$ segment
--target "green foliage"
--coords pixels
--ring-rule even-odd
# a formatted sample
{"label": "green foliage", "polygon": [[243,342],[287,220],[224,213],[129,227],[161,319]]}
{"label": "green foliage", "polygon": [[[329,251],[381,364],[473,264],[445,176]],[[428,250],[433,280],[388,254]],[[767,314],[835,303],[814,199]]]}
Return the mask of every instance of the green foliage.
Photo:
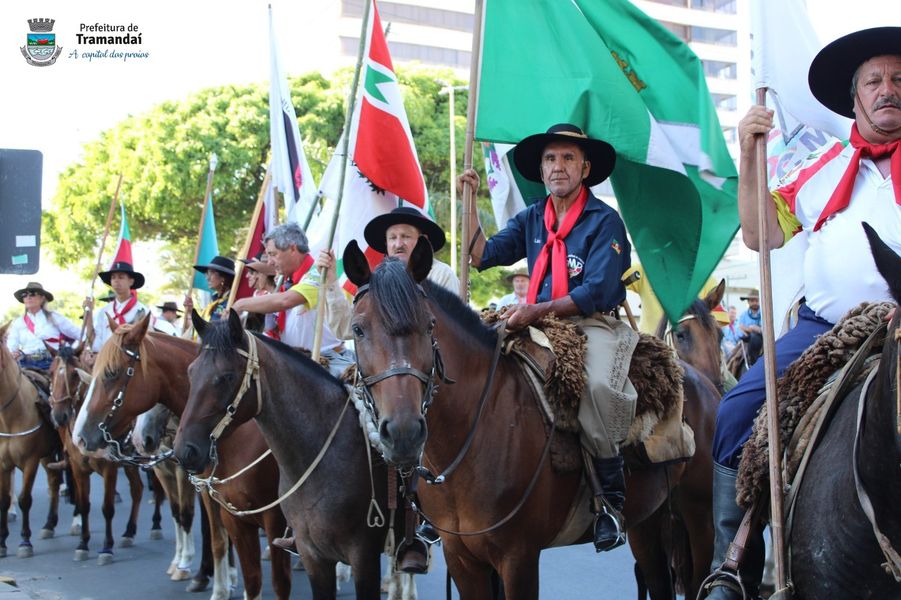
{"label": "green foliage", "polygon": [[[268,83],[249,85],[231,85],[205,89],[180,100],[166,101],[141,114],[130,116],[85,146],[81,160],[67,167],[60,177],[51,209],[44,214],[44,239],[58,266],[80,269],[88,278],[119,173],[124,174],[119,200],[126,205],[133,241],[160,241],[159,260],[169,281],[148,283],[150,288],[169,293],[186,288],[202,206],[210,153],[216,152],[219,162],[214,180],[214,208],[220,252],[233,257],[242,244],[264,175],[269,153]],[[458,86],[464,83],[449,70],[420,66],[397,70],[411,129],[439,224],[449,230],[449,98],[440,91],[447,83]],[[315,179],[319,180],[337,143],[345,116],[345,103],[353,70],[344,69],[328,80],[317,72],[288,79],[307,156]],[[462,172],[467,92],[456,91],[454,105],[457,170]],[[487,191],[484,187],[478,200],[480,216],[488,234],[495,230]],[[118,213],[113,221],[104,261],[108,259],[118,228]],[[474,150],[474,165],[484,178],[481,154],[477,145]],[[474,289],[492,285],[481,275],[473,275]],[[439,253],[440,260],[449,261],[449,247]]]}

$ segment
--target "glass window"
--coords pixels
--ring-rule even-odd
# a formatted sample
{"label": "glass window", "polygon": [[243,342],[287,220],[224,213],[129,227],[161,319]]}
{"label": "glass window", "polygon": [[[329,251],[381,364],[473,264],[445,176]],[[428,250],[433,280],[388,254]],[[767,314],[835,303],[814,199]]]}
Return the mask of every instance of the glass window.
{"label": "glass window", "polygon": [[[471,59],[471,52],[447,48],[398,42],[392,42],[389,38],[388,47],[393,60],[408,62],[413,61],[418,61],[423,63],[450,66],[456,68],[469,68]],[[358,52],[359,39],[341,36],[342,55],[347,56],[356,56]]]}
{"label": "glass window", "polygon": [[[474,16],[469,13],[432,8],[394,2],[383,1],[378,3],[380,17],[384,26],[389,22],[400,22],[468,32],[472,32]],[[363,11],[363,0],[342,0],[342,16],[351,17],[362,17]]]}
{"label": "glass window", "polygon": [[735,63],[725,62],[721,61],[703,60],[704,70],[705,74],[709,77],[725,79],[737,79],[737,67]]}
{"label": "glass window", "polygon": [[715,106],[717,109],[726,110],[737,110],[737,97],[733,95],[712,93],[711,96]]}
{"label": "glass window", "polygon": [[690,40],[696,42],[706,43],[718,45],[733,46],[737,46],[737,31],[695,26],[691,26]]}
{"label": "glass window", "polygon": [[690,27],[686,25],[665,21],[660,21],[658,22],[677,37],[685,41],[689,41]]}
{"label": "glass window", "polygon": [[727,14],[737,14],[736,0],[689,0],[689,4],[691,8],[713,12]]}

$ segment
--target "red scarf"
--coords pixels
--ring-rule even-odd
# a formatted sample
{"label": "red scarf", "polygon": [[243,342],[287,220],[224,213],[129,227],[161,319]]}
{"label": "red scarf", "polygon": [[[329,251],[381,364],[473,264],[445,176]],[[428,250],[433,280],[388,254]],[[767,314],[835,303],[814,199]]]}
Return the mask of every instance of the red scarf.
{"label": "red scarf", "polygon": [[[27,328],[35,336],[35,325],[29,314],[26,312],[23,318]],[[42,340],[52,344],[57,344],[64,340],[72,340],[63,334],[58,337],[46,338]]]}
{"label": "red scarf", "polygon": [[859,170],[859,165],[862,158],[868,157],[874,160],[891,154],[891,165],[890,169],[896,203],[901,204],[901,150],[901,139],[885,144],[873,144],[866,141],[860,134],[856,122],[851,128],[850,142],[855,151],[847,169],[818,219],[813,230],[817,232],[829,217],[848,207],[853,189]]}
{"label": "red scarf", "polygon": [[114,300],[111,306],[113,313],[114,320],[121,325],[126,323],[125,316],[137,303],[137,292],[134,290],[130,290],[130,298],[121,311],[117,311],[116,308],[117,300]]}
{"label": "red scarf", "polygon": [[568,210],[564,219],[555,232],[554,227],[558,219],[550,195],[547,199],[544,216],[544,223],[548,236],[545,244],[538,256],[532,270],[527,298],[528,304],[535,304],[550,261],[552,277],[552,300],[566,296],[569,292],[568,282],[567,249],[564,240],[572,230],[587,204],[588,194],[587,188],[583,185],[575,202]]}
{"label": "red scarf", "polygon": [[[292,286],[300,281],[314,263],[312,256],[308,253],[302,262],[298,270],[291,274],[291,278],[283,283],[279,292],[287,291]],[[273,336],[276,339],[280,339],[285,330],[286,322],[286,311],[279,311],[277,315],[277,330]]]}

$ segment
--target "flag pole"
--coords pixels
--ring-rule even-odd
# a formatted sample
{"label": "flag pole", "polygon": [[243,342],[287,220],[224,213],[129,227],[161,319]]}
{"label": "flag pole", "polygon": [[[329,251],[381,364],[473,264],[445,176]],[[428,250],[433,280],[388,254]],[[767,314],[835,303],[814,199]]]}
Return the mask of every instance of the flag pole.
{"label": "flag pole", "polygon": [[209,200],[210,195],[212,188],[214,172],[216,168],[218,160],[216,154],[212,153],[210,157],[206,188],[203,200],[203,205],[201,217],[199,224],[195,249],[194,258],[192,262],[192,268],[189,276],[188,295],[193,288],[193,265],[198,263],[200,249]]}
{"label": "flag pole", "polygon": [[[330,249],[333,244],[339,215],[343,198],[350,136],[350,126],[355,106],[356,98],[366,41],[366,37],[372,0],[366,0],[362,16],[360,40],[357,60],[350,93],[347,104],[347,109],[343,131],[344,133],[338,192],[336,200],[336,205],[330,226],[326,248]],[[319,293],[318,306],[313,347],[311,351],[313,360],[318,361],[321,353],[320,348],[323,335],[324,316],[327,308],[327,303],[325,293]],[[325,268],[319,268],[320,281],[324,284],[326,276]]]}
{"label": "flag pole", "polygon": [[[249,229],[240,253],[238,258],[247,257],[253,242],[253,237],[260,219],[261,211],[268,186],[271,184],[271,170],[267,166],[267,170],[261,186],[252,216]],[[231,308],[240,285],[241,278],[243,273],[244,263],[238,259],[235,264],[235,275],[231,289],[227,305],[227,310]]]}
{"label": "flag pole", "polygon": [[455,124],[454,120],[455,114],[455,100],[454,85],[447,84],[449,108],[449,145],[450,154],[449,158],[450,166],[450,251],[451,267],[456,275],[458,272],[457,253],[456,242],[457,244],[456,177],[456,157]]}
{"label": "flag pole", "polygon": [[[755,141],[758,215],[759,255],[761,294],[763,349],[767,414],[771,515],[770,524],[774,549],[776,592],[786,588],[785,556],[782,461],[782,448],[779,421],[778,399],[776,395],[776,373],[771,271],[768,233],[769,225],[767,217],[772,211],[767,181],[766,140],[764,135],[758,135]],[[767,88],[763,87],[756,90],[757,105],[765,106]]]}
{"label": "flag pole", "polygon": [[[94,299],[94,286],[101,267],[102,256],[105,248],[105,243],[107,239],[113,215],[118,201],[123,175],[119,173],[116,189],[110,204],[100,245],[97,258],[90,285],[88,297]],[[81,332],[79,336],[79,343],[83,337],[86,327],[88,310],[90,309],[85,308],[82,318],[82,323]]]}
{"label": "flag pole", "polygon": [[[481,57],[481,43],[484,0],[476,0],[475,5],[471,57],[469,89],[467,111],[467,127],[465,141],[463,172],[472,168],[473,147]],[[467,304],[469,299],[469,268],[470,258],[469,247],[471,243],[470,220],[473,209],[473,191],[469,185],[463,184],[461,236],[460,283],[460,297]],[[451,185],[456,185],[455,180]]]}

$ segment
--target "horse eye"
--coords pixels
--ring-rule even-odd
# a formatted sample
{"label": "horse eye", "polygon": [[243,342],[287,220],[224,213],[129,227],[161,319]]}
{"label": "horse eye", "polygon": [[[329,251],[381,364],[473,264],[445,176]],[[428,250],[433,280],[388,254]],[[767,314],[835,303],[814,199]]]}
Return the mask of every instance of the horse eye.
{"label": "horse eye", "polygon": [[355,336],[361,338],[362,338],[364,334],[363,330],[359,325],[355,324],[353,325],[352,326],[352,330]]}
{"label": "horse eye", "polygon": [[429,324],[428,329],[428,333],[432,333],[436,325],[436,319],[432,318]]}
{"label": "horse eye", "polygon": [[683,332],[680,331],[676,332],[676,339],[680,342],[684,342],[687,336],[683,333]]}

